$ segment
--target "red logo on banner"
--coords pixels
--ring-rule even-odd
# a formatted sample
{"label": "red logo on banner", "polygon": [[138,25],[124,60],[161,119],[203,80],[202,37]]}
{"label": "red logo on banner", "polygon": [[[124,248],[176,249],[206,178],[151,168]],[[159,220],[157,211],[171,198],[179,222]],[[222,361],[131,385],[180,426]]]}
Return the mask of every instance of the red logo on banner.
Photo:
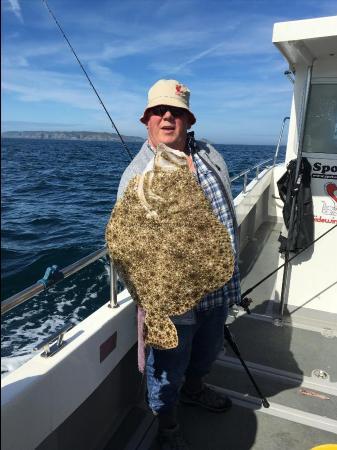
{"label": "red logo on banner", "polygon": [[337,194],[336,196],[337,190],[337,185],[334,183],[328,183],[325,185],[325,189],[328,195],[336,202],[337,202]]}

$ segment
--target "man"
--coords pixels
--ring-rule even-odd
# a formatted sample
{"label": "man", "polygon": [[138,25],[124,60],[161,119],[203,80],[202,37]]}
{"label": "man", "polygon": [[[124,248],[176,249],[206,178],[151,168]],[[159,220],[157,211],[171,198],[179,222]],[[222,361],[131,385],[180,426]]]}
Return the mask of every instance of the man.
{"label": "man", "polygon": [[224,412],[232,406],[229,398],[221,396],[203,384],[203,377],[208,373],[219,352],[223,347],[223,330],[228,311],[228,304],[240,304],[240,279],[237,261],[238,257],[237,224],[226,164],[218,152],[208,143],[195,141],[192,133],[187,133],[196,120],[189,107],[190,92],[188,88],[176,80],[159,80],[149,89],[147,106],[140,120],[146,125],[149,137],[122,176],[118,192],[118,198],[122,195],[130,179],[143,171],[153,156],[159,143],[163,143],[172,148],[186,153],[189,158],[189,164],[220,222],[224,224],[230,233],[235,259],[235,267],[232,279],[222,288],[205,296],[194,309],[180,316],[171,317],[177,329],[179,342],[178,347],[170,350],[161,350],[150,348],[146,362],[146,371],[148,395],[148,403],[154,414],[158,417],[159,427],[158,439],[163,450],[189,449],[180,432],[175,410],[178,400],[184,403],[199,406],[215,412]]}

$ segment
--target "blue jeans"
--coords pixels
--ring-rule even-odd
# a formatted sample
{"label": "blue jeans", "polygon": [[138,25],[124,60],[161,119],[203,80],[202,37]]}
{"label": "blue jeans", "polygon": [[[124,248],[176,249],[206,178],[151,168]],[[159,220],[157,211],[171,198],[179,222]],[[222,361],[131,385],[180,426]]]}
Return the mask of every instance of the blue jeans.
{"label": "blue jeans", "polygon": [[158,413],[169,412],[176,404],[179,396],[179,392],[182,386],[185,377],[202,377],[208,373],[219,352],[222,350],[224,343],[224,325],[228,310],[227,305],[204,311],[194,311],[194,320],[190,320],[185,324],[181,324],[174,320],[177,330],[179,342],[178,347],[168,350],[159,350],[151,348],[146,361],[146,370],[149,405],[153,412]]}

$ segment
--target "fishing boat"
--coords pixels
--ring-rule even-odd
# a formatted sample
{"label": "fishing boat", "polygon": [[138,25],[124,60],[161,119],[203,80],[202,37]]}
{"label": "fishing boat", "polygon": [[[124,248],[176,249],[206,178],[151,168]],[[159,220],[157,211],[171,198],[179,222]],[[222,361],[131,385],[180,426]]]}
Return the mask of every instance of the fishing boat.
{"label": "fishing boat", "polygon": [[[179,415],[184,434],[192,449],[310,449],[318,445],[337,442],[337,273],[336,269],[337,205],[337,16],[322,18],[276,23],[273,32],[273,42],[289,64],[288,76],[294,87],[290,117],[280,118],[281,128],[275,153],[271,158],[236,176],[243,181],[242,192],[234,199],[240,231],[240,263],[243,293],[253,287],[250,311],[232,307],[227,323],[233,342],[228,340],[206,381],[215,389],[230,396],[233,401],[233,408],[224,414],[216,414],[188,406],[179,405]],[[117,291],[117,275],[111,263],[111,297],[106,304],[75,326],[67,324],[38,347],[35,356],[2,379],[1,392],[2,437],[1,444],[3,450],[69,450],[156,449],[156,421],[145,403],[145,382],[137,368],[137,343],[136,306],[127,290]],[[303,157],[311,164],[310,184],[313,208],[313,242],[297,253],[291,252],[289,245],[284,253],[279,252],[279,233],[290,238],[292,220],[285,226],[283,215],[284,205],[278,189],[278,182],[285,172],[290,161],[296,160],[296,181]],[[55,283],[61,281],[107,254],[104,247],[58,272],[51,269],[49,278],[2,302],[3,314]],[[289,128],[285,161],[276,164],[283,131],[289,118]],[[234,351],[233,341],[238,347],[248,370],[263,394],[261,399]],[[291,194],[296,197],[296,185]],[[248,182],[251,172],[255,178]]]}

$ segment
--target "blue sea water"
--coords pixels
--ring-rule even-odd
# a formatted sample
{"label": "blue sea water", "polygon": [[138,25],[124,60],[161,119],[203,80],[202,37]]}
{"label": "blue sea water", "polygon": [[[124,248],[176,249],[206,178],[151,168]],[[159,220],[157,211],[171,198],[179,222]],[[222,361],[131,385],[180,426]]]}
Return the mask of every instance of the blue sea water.
{"label": "blue sea water", "polygon": [[[129,162],[128,157],[119,142],[37,140],[25,139],[2,139],[2,184],[1,299],[3,300],[29,286],[42,278],[47,267],[55,264],[62,268],[104,246],[104,236],[105,228],[115,201],[120,177]],[[109,274],[107,258],[102,258],[93,264],[6,314],[2,317],[1,354],[2,358],[1,373],[4,374],[31,357],[34,347],[66,322],[71,321],[78,323],[104,304],[109,296]],[[215,145],[225,159],[231,176],[266,159],[274,157],[275,146]],[[140,143],[128,143],[130,150],[134,155],[140,149]],[[241,191],[242,181],[233,183],[233,196]],[[284,160],[284,146],[278,158]]]}

